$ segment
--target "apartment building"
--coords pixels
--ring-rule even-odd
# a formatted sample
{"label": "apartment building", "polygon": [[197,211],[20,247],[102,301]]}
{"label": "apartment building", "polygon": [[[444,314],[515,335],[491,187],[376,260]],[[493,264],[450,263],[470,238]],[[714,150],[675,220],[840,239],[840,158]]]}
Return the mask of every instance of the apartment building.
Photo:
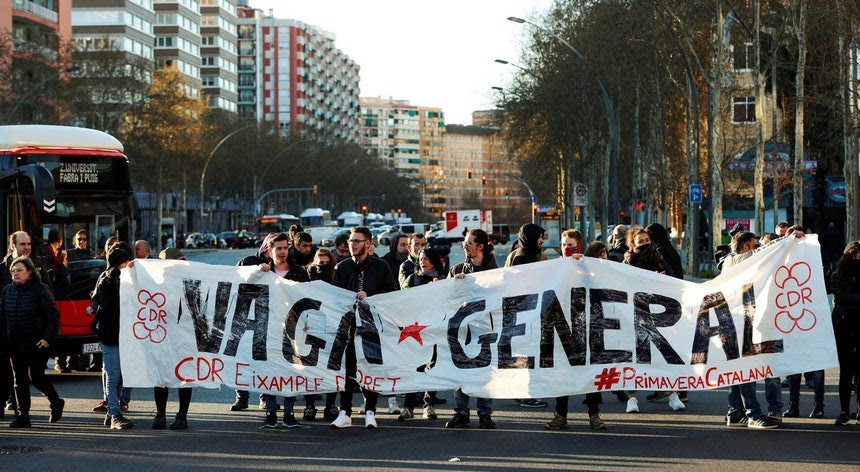
{"label": "apartment building", "polygon": [[[361,97],[361,146],[370,154],[375,152],[377,157],[390,169],[395,170],[398,175],[417,180],[421,178],[420,167],[422,162],[421,149],[421,132],[431,129],[440,132],[439,136],[434,136],[434,141],[441,141],[440,122],[444,127],[444,115],[439,108],[424,108],[410,104],[408,100],[396,100],[390,97],[386,99],[379,97]],[[423,109],[426,114],[435,113],[435,117],[421,116]],[[425,143],[429,143],[429,137],[425,137]]]}
{"label": "apartment building", "polygon": [[357,143],[359,135],[359,66],[335,45],[336,36],[317,27],[293,19],[278,19],[267,13],[252,8],[243,0],[239,8],[239,116],[253,116],[260,121],[270,122],[282,132],[310,133],[324,139],[341,139]]}
{"label": "apartment building", "polygon": [[188,96],[196,98],[200,96],[201,82],[201,65],[200,4],[199,0],[154,0],[155,21],[154,28],[155,40],[154,57],[156,64],[159,68],[173,66],[184,76],[184,91]]}
{"label": "apartment building", "polygon": [[51,80],[63,80],[48,63],[59,59],[60,45],[71,40],[71,0],[0,0],[0,40],[12,42],[3,46],[2,50],[11,50],[11,57],[0,57],[0,61],[11,60],[11,66],[16,78],[14,83],[0,83],[0,92],[7,98],[16,99],[6,117],[14,122],[41,122],[46,107],[32,106],[39,96],[39,90],[43,89]]}
{"label": "apartment building", "polygon": [[200,45],[201,67],[200,72],[202,91],[207,98],[210,107],[237,113],[238,87],[237,8],[236,0],[200,0],[200,31],[201,41]]}
{"label": "apartment building", "polygon": [[444,200],[444,209],[480,208],[494,211],[494,221],[501,223],[520,224],[522,215],[529,214],[529,196],[527,190],[517,179],[520,173],[516,162],[502,139],[498,128],[490,126],[492,111],[477,111],[473,113],[473,123],[481,123],[485,126],[447,124],[443,139],[444,145],[439,164],[438,182],[443,190]]}

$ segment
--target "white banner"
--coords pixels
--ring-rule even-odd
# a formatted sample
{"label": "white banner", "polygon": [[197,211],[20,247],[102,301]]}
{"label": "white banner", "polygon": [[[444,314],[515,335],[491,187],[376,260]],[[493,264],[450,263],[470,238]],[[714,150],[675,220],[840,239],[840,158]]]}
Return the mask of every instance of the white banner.
{"label": "white banner", "polygon": [[128,387],[181,386],[229,387],[288,395],[335,391],[343,388],[349,321],[356,319],[357,380],[365,387],[385,394],[462,388],[467,394],[495,398],[548,397],[605,390],[700,390],[832,367],[838,365],[817,237],[810,235],[803,239],[788,238],[775,243],[703,285],[683,281],[610,261],[566,258],[479,273],[373,297],[356,305],[353,293],[319,282],[293,283],[251,267],[212,266],[184,261],[138,261],[122,275],[121,345],[123,382]]}

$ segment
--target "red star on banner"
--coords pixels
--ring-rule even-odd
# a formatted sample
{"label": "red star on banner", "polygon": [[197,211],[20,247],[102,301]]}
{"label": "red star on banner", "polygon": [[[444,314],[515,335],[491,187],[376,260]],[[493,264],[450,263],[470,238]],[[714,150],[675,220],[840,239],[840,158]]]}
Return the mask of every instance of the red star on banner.
{"label": "red star on banner", "polygon": [[419,345],[423,346],[423,342],[419,333],[424,329],[429,326],[418,325],[416,321],[413,325],[408,325],[401,329],[401,333],[399,338],[398,343],[399,344],[407,338],[411,337],[415,339],[419,344]]}

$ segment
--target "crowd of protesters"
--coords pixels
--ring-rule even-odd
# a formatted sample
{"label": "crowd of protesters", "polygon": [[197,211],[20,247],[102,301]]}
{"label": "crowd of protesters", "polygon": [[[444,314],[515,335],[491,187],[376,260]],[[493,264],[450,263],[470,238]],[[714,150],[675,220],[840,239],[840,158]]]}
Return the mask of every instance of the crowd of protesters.
{"label": "crowd of protesters", "polygon": [[[61,420],[65,404],[44,372],[58,327],[58,314],[53,295],[54,288],[69,283],[68,262],[101,257],[107,265],[97,282],[87,311],[102,348],[101,363],[104,396],[92,411],[105,414],[104,425],[117,430],[132,428],[135,423],[123,415],[129,408],[131,389],[122,387],[119,338],[119,277],[122,269],[151,256],[147,241],[130,244],[109,237],[99,257],[87,249],[85,230],[74,234],[75,248],[67,252],[62,249],[62,235],[49,233],[44,259],[31,256],[32,247],[28,233],[18,231],[9,236],[9,250],[0,267],[0,396],[7,404],[0,417],[11,411],[10,428],[31,427],[30,383],[46,397],[50,406],[49,423]],[[471,229],[463,237],[464,260],[445,271],[444,255],[428,245],[423,233],[402,234],[392,239],[390,252],[378,258],[368,227],[353,227],[345,237],[335,241],[335,251],[313,247],[311,235],[295,224],[288,233],[268,233],[257,252],[240,260],[237,265],[252,266],[296,282],[321,280],[354,292],[357,300],[395,290],[408,290],[449,277],[461,281],[471,274],[498,268],[492,240],[484,230]],[[833,324],[840,368],[838,390],[840,411],[835,424],[846,425],[857,416],[851,412],[851,394],[857,396],[860,367],[860,242],[850,242],[838,256],[841,241],[830,229],[822,241],[822,260],[834,295]],[[608,242],[594,241],[586,247],[581,232],[571,229],[561,233],[561,257],[604,259],[683,279],[683,265],[665,227],[653,223],[647,227],[616,225]],[[788,376],[789,404],[784,409],[780,378],[765,379],[766,412],[757,402],[755,382],[729,387],[726,426],[767,429],[778,428],[784,417],[798,417],[801,373]],[[804,238],[804,231],[781,221],[773,232],[759,237],[739,226],[728,233],[728,244],[719,248],[718,265],[723,271],[742,262],[764,246],[784,237]],[[353,392],[362,393],[366,428],[377,429],[376,413],[379,394],[360,387],[353,379],[340,394],[325,394],[322,418],[334,428],[352,427]],[[523,224],[504,266],[536,263],[546,259],[543,246],[548,234],[538,224]],[[168,427],[166,409],[169,389],[156,386],[153,391],[156,408],[152,429],[187,430],[187,417],[193,389],[178,388],[179,411]],[[399,408],[395,397],[389,398],[389,413],[398,414],[398,421],[415,420],[419,404],[422,419],[437,419],[436,405],[446,402],[433,391],[406,393],[404,408]],[[259,396],[265,416],[261,429],[303,427],[294,414],[295,396],[284,396],[281,421],[276,414],[282,408],[276,395],[264,394]],[[446,428],[470,427],[470,397],[456,389],[454,416],[444,424]],[[806,373],[807,383],[814,388],[814,402],[809,418],[824,418],[824,371]],[[589,428],[599,430],[608,428],[600,416],[601,392],[585,394]],[[555,414],[544,426],[550,430],[568,429],[568,395],[555,398]],[[667,400],[672,411],[685,410],[687,392],[661,391],[646,396],[648,402]],[[478,426],[483,429],[494,429],[492,398],[476,398]],[[356,377],[355,323],[353,319],[346,349],[346,378]],[[637,392],[612,391],[631,414],[640,412]],[[306,422],[316,421],[318,395],[305,395],[302,419]],[[238,391],[231,411],[241,411],[249,408],[249,391]],[[160,259],[186,259],[180,250],[170,246],[159,254]],[[547,407],[544,400],[526,398],[516,400],[523,407]]]}

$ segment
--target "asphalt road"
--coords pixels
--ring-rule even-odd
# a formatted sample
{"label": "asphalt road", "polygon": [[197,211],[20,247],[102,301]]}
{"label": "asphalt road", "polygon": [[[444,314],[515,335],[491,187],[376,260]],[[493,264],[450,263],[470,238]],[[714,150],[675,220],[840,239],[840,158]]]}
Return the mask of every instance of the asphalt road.
{"label": "asphalt road", "polygon": [[[106,470],[142,471],[191,470],[415,471],[590,470],[688,470],[719,471],[764,468],[771,470],[860,470],[860,425],[837,427],[832,424],[837,413],[836,370],[829,370],[826,379],[825,419],[787,418],[780,430],[727,429],[723,419],[726,406],[726,389],[690,393],[686,411],[672,412],[666,403],[646,403],[642,394],[639,414],[626,414],[625,405],[606,393],[601,408],[608,430],[590,431],[581,396],[570,397],[569,430],[553,432],[542,427],[553,416],[553,399],[548,408],[521,408],[510,400],[494,400],[497,430],[480,430],[474,417],[472,429],[446,430],[443,425],[453,414],[451,392],[439,392],[449,403],[439,406],[439,420],[418,419],[403,423],[380,408],[378,431],[363,429],[363,415],[354,414],[354,428],[335,430],[320,420],[303,429],[266,431],[258,429],[264,414],[254,406],[246,412],[229,412],[235,394],[229,389],[194,389],[188,431],[154,431],[150,427],[155,408],[150,389],[135,389],[128,415],[137,425],[128,431],[109,430],[102,425],[102,415],[90,411],[102,394],[98,373],[50,374],[58,391],[68,401],[62,422],[48,424],[48,402],[35,391],[32,413],[34,427],[25,431],[6,428],[10,416],[0,420],[0,471],[51,470],[101,471]],[[192,261],[232,264],[247,251],[187,251]],[[813,406],[811,389],[802,388],[801,413],[806,416]],[[177,409],[176,391],[171,391],[168,415]],[[764,404],[763,386],[759,385],[759,400]],[[300,398],[296,411],[300,413],[304,403]]]}

